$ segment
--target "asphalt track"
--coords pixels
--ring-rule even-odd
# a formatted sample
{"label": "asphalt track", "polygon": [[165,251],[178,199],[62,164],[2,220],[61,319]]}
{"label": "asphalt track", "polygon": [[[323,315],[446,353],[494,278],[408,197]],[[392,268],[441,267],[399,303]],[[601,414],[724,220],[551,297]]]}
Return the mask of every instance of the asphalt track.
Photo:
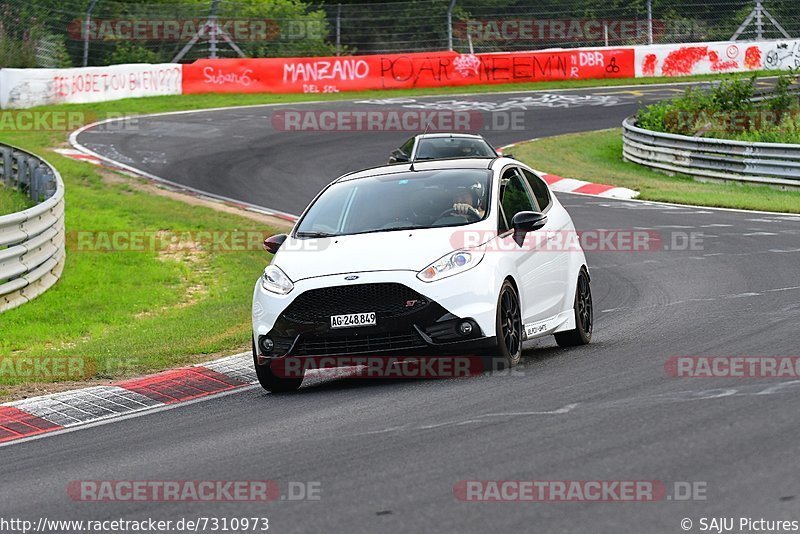
{"label": "asphalt track", "polygon": [[[257,387],[160,412],[2,448],[2,517],[65,519],[178,519],[182,517],[269,517],[271,532],[682,532],[680,520],[690,518],[697,533],[701,516],[800,520],[800,481],[797,456],[800,379],[671,378],[664,370],[668,358],[677,355],[798,355],[800,308],[800,218],[564,195],[560,197],[580,229],[650,229],[672,239],[694,231],[702,237],[693,249],[646,252],[587,252],[597,313],[594,343],[578,349],[559,349],[550,337],[531,343],[517,372],[465,379],[400,381],[396,380],[333,379],[312,384],[291,395],[268,395]],[[137,132],[83,133],[78,140],[92,149],[178,183],[278,210],[297,213],[321,186],[341,172],[378,163],[408,134],[275,132],[269,126],[271,107],[142,118]],[[318,481],[322,488],[320,501],[256,503],[73,502],[66,493],[70,480],[277,480],[283,489],[291,481]],[[460,480],[659,480],[672,492],[674,481],[704,482],[706,500],[643,502],[476,503],[457,500],[452,489]],[[615,93],[619,102],[606,106],[534,107],[525,113],[526,131],[486,132],[496,145],[533,137],[616,126],[643,101],[658,99],[673,90],[649,88],[643,95],[616,93],[622,89],[576,91],[569,94]],[[459,97],[459,101],[500,102],[527,94]],[[358,107],[342,102],[324,108]]]}

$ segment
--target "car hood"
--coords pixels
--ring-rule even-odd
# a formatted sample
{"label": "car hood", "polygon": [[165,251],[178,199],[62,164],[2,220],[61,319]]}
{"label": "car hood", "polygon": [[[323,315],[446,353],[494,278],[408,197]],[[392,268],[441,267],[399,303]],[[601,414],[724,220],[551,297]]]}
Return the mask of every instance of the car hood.
{"label": "car hood", "polygon": [[295,282],[303,279],[334,274],[374,271],[399,270],[420,271],[449,252],[461,248],[464,242],[464,232],[478,231],[483,236],[484,225],[477,223],[472,225],[416,230],[391,231],[363,234],[347,235],[325,238],[287,238],[273,259],[273,264],[279,267]]}

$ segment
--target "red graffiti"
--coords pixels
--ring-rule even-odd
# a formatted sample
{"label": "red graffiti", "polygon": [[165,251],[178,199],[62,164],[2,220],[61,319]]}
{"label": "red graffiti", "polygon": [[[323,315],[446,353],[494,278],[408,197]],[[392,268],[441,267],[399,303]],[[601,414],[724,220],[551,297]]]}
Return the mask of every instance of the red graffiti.
{"label": "red graffiti", "polygon": [[666,76],[674,76],[687,75],[691,74],[693,69],[696,64],[706,58],[708,54],[708,50],[706,46],[701,47],[689,47],[681,48],[670,53],[665,60],[662,69],[662,74]]}
{"label": "red graffiti", "polygon": [[642,68],[644,76],[654,76],[657,63],[657,56],[654,54],[647,54],[645,57]]}
{"label": "red graffiti", "polygon": [[747,48],[745,55],[744,64],[747,69],[753,70],[761,68],[762,64],[761,52],[758,46],[752,46]]}
{"label": "red graffiti", "polygon": [[708,56],[711,63],[711,69],[714,71],[724,71],[737,68],[738,64],[735,60],[725,61],[721,61],[717,53],[713,51],[709,51]]}

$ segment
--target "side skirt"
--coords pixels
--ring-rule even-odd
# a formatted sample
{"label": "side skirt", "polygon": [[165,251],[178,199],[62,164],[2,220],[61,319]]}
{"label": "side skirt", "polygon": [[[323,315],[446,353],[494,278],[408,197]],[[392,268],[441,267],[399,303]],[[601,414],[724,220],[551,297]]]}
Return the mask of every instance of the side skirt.
{"label": "side skirt", "polygon": [[571,308],[544,320],[523,324],[524,336],[524,340],[528,340],[559,332],[571,330],[576,328],[574,310]]}

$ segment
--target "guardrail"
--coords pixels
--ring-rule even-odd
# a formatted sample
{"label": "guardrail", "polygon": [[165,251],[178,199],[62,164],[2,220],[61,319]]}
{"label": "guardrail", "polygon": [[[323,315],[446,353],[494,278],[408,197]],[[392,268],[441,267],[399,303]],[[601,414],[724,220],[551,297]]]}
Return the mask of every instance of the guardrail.
{"label": "guardrail", "polygon": [[62,272],[65,258],[64,198],[64,184],[57,170],[44,160],[35,155],[11,146],[0,144],[0,178],[7,187],[13,187],[28,193],[37,205],[21,212],[0,216],[0,312],[19,306],[41,294],[56,283]]}
{"label": "guardrail", "polygon": [[680,173],[707,180],[722,180],[766,184],[786,189],[800,188],[800,145],[794,144],[752,142],[687,136],[646,130],[635,126],[635,117],[628,117],[623,122],[623,155],[624,159],[658,170],[674,173]]}

